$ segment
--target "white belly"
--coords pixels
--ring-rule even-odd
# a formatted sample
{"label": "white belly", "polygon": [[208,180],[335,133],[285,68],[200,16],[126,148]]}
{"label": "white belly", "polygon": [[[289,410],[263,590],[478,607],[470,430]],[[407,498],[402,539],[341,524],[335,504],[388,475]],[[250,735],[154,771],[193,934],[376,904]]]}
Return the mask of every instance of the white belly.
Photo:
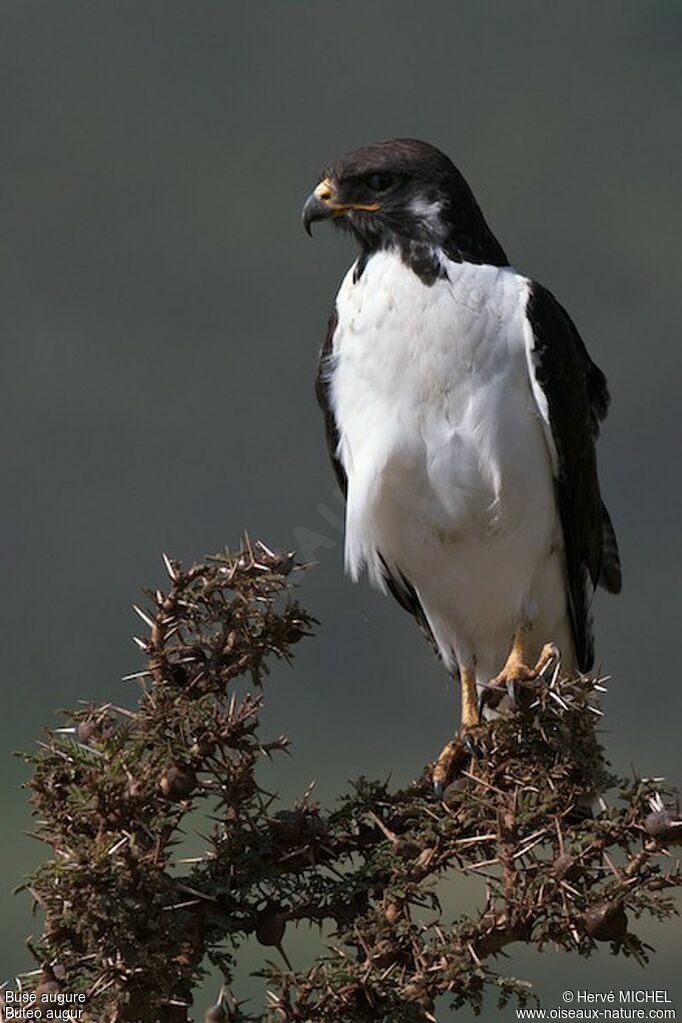
{"label": "white belly", "polygon": [[447,262],[448,278],[427,286],[392,253],[373,254],[357,283],[348,273],[337,298],[338,321],[330,370],[332,403],[340,435],[339,455],[349,479],[346,524],[346,565],[355,579],[365,566],[373,583],[384,589],[382,558],[392,572],[404,575],[416,589],[445,663],[475,665],[479,681],[492,677],[505,661],[514,628],[521,622],[533,622],[538,647],[551,638],[564,645],[564,659],[572,657],[566,611],[561,531],[558,520],[550,455],[528,374],[524,329],[527,281],[509,269]]}

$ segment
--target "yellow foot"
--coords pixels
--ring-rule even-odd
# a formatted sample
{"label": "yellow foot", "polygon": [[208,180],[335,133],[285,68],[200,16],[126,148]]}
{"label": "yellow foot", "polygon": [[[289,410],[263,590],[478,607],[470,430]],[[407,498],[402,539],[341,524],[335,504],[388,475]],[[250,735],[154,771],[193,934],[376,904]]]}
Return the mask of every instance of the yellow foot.
{"label": "yellow foot", "polygon": [[476,754],[473,738],[470,732],[461,728],[456,737],[445,745],[441,752],[431,767],[431,777],[434,793],[437,798],[441,797],[446,786],[467,764]]}
{"label": "yellow foot", "polygon": [[520,684],[532,683],[544,674],[550,664],[557,661],[560,656],[557,646],[552,643],[547,643],[543,647],[535,665],[532,669],[526,665],[521,658],[514,656],[514,651],[501,671],[491,680],[483,691],[480,702],[482,711],[483,707],[496,708],[505,695],[509,695],[512,705],[516,702],[515,687]]}

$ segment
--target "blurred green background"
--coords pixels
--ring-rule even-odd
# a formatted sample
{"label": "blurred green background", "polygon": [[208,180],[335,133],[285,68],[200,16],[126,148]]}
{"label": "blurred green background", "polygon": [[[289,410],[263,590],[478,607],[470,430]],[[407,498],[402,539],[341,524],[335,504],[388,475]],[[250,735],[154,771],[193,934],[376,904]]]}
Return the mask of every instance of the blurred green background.
{"label": "blurred green background", "polygon": [[[84,699],[133,699],[119,676],[138,667],[131,604],[142,585],[162,582],[160,551],[189,560],[237,541],[243,527],[279,546],[301,545],[320,562],[305,580],[303,599],[322,622],[318,638],[300,645],[294,671],[279,667],[273,678],[265,725],[293,736],[295,756],[263,770],[263,782],[291,800],[315,777],[320,798],[329,802],[359,773],[407,781],[446,739],[457,708],[451,686],[405,614],[363,585],[352,587],[342,576],[337,503],[312,388],[317,352],[338,281],[352,257],[351,242],[322,229],[311,243],[300,228],[299,209],[326,161],[356,145],[399,134],[427,138],[455,158],[516,267],[547,284],[568,308],[611,385],[614,405],[600,447],[603,488],[619,534],[625,573],[624,595],[597,600],[598,656],[613,680],[607,702],[608,745],[615,767],[680,778],[678,676],[680,272],[680,55],[682,12],[679,2],[376,1],[306,2],[4,0],[0,12],[3,377],[5,695],[1,722],[3,823],[0,980],[30,965],[21,941],[32,928],[27,899],[10,891],[44,851],[20,832],[29,826],[23,766],[10,751],[30,748],[56,708]],[[678,926],[643,930],[660,953],[647,973],[602,954],[590,964],[569,956],[518,954],[510,968],[531,976],[549,1008],[565,987],[668,986],[682,1011]],[[309,940],[302,930],[287,945],[299,966]],[[456,910],[471,904],[471,894],[455,886],[448,902]]]}

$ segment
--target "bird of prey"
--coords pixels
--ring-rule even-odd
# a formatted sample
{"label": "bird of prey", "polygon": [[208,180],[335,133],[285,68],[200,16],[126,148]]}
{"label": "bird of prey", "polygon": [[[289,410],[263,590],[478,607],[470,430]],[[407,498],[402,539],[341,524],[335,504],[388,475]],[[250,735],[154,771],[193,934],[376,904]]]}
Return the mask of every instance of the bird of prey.
{"label": "bird of prey", "polygon": [[448,157],[426,142],[397,138],[357,149],[328,165],[302,209],[307,232],[315,221],[328,220],[352,233],[360,251],[341,284],[320,358],[317,386],[333,468],[345,498],[345,564],[353,580],[365,570],[374,586],[393,595],[432,640],[448,670],[459,679],[461,690],[460,738],[449,742],[431,769],[435,788],[441,791],[465,738],[478,722],[487,692],[494,702],[517,682],[530,682],[561,654],[562,670],[587,672],[594,660],[590,605],[596,585],[617,594],[622,581],[615,535],[598,483],[595,442],[610,401],[605,376],[590,358],[571,318],[548,290],[515,270],[488,226],[467,183]]}

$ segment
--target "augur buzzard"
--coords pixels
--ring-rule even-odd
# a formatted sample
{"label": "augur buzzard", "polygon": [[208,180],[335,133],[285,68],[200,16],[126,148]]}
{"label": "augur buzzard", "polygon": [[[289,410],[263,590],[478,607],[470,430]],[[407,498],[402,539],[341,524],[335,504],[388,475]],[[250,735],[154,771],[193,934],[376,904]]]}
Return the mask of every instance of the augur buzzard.
{"label": "augur buzzard", "polygon": [[[548,290],[513,269],[460,173],[444,154],[422,141],[399,139],[362,147],[328,165],[303,209],[305,227],[325,218],[352,232],[360,249],[340,288],[321,355],[317,385],[332,462],[346,501],[345,562],[354,580],[365,569],[374,585],[391,593],[431,637],[447,668],[461,680],[463,732],[478,723],[480,692],[501,692],[516,680],[531,680],[560,650],[563,670],[589,671],[594,659],[590,607],[597,584],[616,594],[622,583],[615,534],[600,493],[594,444],[609,402],[605,376],[591,360],[572,320]],[[451,742],[434,766],[434,784],[441,789],[454,755]]]}

